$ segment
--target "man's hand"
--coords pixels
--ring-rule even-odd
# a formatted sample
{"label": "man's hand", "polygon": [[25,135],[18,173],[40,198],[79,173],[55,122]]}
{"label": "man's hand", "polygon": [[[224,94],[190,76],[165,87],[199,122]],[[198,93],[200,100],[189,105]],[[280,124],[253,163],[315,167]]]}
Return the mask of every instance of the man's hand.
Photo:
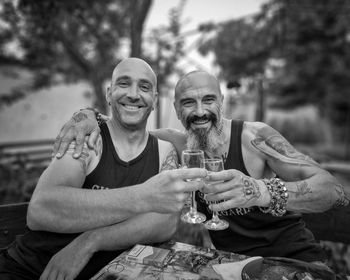
{"label": "man's hand", "polygon": [[141,188],[140,191],[143,192],[145,199],[142,201],[147,204],[147,208],[150,212],[167,213],[172,213],[181,211],[191,192],[198,190],[203,188],[204,184],[202,179],[206,177],[207,173],[206,169],[194,168],[187,169],[166,170],[146,181],[150,188]]}
{"label": "man's hand", "polygon": [[47,265],[40,278],[40,280],[71,280],[75,279],[89,261],[95,251],[92,247],[94,242],[89,241],[87,237],[90,233],[86,232],[79,236],[53,256]]}
{"label": "man's hand", "polygon": [[232,208],[247,208],[253,206],[260,206],[265,207],[269,205],[270,200],[270,196],[264,182],[245,175],[241,172],[237,170],[232,169],[230,170],[226,170],[219,172],[210,173],[206,179],[206,183],[202,191],[206,194],[204,198],[208,201],[224,201],[219,203],[208,206],[214,211],[223,211]]}
{"label": "man's hand", "polygon": [[82,152],[85,139],[85,136],[90,135],[88,139],[88,146],[93,149],[98,137],[100,130],[94,112],[90,110],[83,110],[74,114],[70,120],[66,123],[64,125],[56,139],[54,144],[53,155],[60,159],[64,155],[67,150],[70,143],[75,140],[76,142],[75,152],[73,155],[74,158],[79,158]]}

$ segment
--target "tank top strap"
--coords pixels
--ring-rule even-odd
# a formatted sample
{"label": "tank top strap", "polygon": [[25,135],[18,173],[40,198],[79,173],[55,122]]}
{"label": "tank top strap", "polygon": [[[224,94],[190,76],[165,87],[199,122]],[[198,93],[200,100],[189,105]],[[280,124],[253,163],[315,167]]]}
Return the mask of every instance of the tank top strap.
{"label": "tank top strap", "polygon": [[229,151],[227,157],[227,159],[224,165],[225,169],[235,169],[239,170],[244,173],[244,174],[249,176],[248,170],[247,172],[243,159],[242,152],[242,145],[241,140],[244,121],[242,120],[231,120],[231,131],[230,142]]}

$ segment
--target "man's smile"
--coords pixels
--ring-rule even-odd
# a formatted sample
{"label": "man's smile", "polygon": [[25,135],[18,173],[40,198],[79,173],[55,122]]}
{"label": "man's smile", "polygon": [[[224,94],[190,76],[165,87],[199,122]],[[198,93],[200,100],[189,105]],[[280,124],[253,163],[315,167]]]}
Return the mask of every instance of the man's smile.
{"label": "man's smile", "polygon": [[142,108],[143,106],[138,105],[122,104],[120,105],[124,106],[122,107],[129,111],[136,111]]}

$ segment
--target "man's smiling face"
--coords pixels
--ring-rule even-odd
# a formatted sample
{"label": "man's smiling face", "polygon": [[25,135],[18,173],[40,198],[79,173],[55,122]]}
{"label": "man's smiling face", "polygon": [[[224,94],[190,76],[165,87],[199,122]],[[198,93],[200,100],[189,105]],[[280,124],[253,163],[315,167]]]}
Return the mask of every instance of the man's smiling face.
{"label": "man's smiling face", "polygon": [[175,93],[175,100],[174,105],[178,118],[186,129],[190,135],[195,134],[200,147],[198,147],[204,149],[210,141],[215,140],[210,138],[220,135],[222,127],[222,113],[223,99],[218,82],[215,77],[212,76],[205,72],[199,71],[190,73],[180,80],[176,86]]}
{"label": "man's smiling face", "polygon": [[118,64],[113,73],[112,82],[111,86],[107,92],[107,101],[111,104],[111,108],[114,119],[121,125],[124,127],[136,127],[145,126],[148,118],[151,112],[154,108],[157,100],[156,83],[156,77],[153,71],[147,63],[139,59],[133,58],[129,58]]}

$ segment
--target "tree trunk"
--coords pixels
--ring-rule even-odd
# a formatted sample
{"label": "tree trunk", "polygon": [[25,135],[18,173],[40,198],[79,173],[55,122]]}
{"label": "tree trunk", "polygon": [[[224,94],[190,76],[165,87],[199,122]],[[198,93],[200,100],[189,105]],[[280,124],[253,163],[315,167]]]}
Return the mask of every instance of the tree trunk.
{"label": "tree trunk", "polygon": [[152,0],[131,0],[130,3],[130,30],[131,48],[131,52],[130,57],[142,57],[142,41],[143,25],[152,3]]}
{"label": "tree trunk", "polygon": [[259,77],[257,80],[257,96],[256,113],[255,120],[261,122],[263,122],[265,117],[265,100],[263,84],[263,77]]}
{"label": "tree trunk", "polygon": [[96,74],[92,74],[90,79],[92,87],[94,91],[94,95],[96,99],[95,99],[94,103],[94,107],[98,109],[101,113],[106,115],[108,113],[106,100],[105,96],[105,92],[103,88],[103,79],[100,79],[102,78],[96,76]]}

